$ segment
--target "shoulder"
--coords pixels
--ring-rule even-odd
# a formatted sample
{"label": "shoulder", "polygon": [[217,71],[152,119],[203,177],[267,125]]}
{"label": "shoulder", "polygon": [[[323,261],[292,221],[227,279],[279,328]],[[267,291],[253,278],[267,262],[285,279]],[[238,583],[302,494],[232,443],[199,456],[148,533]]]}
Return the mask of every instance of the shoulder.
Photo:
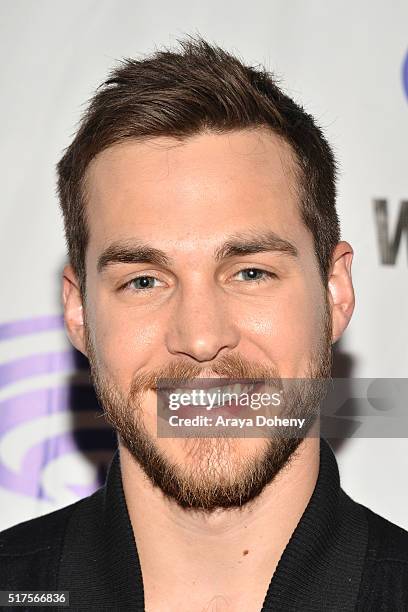
{"label": "shoulder", "polygon": [[59,532],[64,529],[65,525],[78,502],[36,518],[25,521],[0,532],[0,557],[11,555],[29,554],[42,550],[47,550],[55,544],[55,539]]}
{"label": "shoulder", "polygon": [[73,516],[89,515],[89,508],[94,506],[100,492],[98,491],[92,495],[60,509],[44,515],[18,524],[0,532],[0,589],[21,589],[45,588],[52,589],[56,583],[60,557],[67,527]]}
{"label": "shoulder", "polygon": [[365,512],[368,528],[368,539],[366,555],[361,582],[360,595],[360,610],[374,609],[383,610],[393,609],[397,610],[408,609],[408,531],[377,514],[365,506],[361,506]]}
{"label": "shoulder", "polygon": [[369,537],[369,544],[367,554],[369,559],[378,562],[384,562],[392,560],[404,564],[408,564],[408,531],[401,527],[393,523],[369,509],[364,507],[368,523]]}

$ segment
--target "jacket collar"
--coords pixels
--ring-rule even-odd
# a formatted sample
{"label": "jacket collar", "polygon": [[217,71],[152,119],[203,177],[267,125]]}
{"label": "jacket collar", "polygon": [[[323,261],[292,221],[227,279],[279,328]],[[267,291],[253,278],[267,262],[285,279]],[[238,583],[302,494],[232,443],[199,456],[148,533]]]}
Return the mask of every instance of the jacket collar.
{"label": "jacket collar", "polygon": [[340,487],[339,471],[335,455],[327,442],[321,437],[320,442],[320,468],[314,491],[304,512],[282,555],[270,584],[262,611],[267,610],[355,610],[365,557],[368,539],[368,528],[363,507],[353,501]]}
{"label": "jacket collar", "polygon": [[[341,489],[338,468],[335,456],[328,443],[321,437],[319,474],[313,494],[281,557],[270,583],[261,612],[269,610],[354,610],[361,578],[367,544],[367,526],[363,508],[351,500]],[[105,486],[89,498],[89,503],[73,515],[67,531],[60,567],[60,584],[81,596],[83,604],[90,602],[101,609],[130,609],[140,612],[144,610],[144,595],[141,568],[123,489],[118,451],[116,451],[109,468]]]}

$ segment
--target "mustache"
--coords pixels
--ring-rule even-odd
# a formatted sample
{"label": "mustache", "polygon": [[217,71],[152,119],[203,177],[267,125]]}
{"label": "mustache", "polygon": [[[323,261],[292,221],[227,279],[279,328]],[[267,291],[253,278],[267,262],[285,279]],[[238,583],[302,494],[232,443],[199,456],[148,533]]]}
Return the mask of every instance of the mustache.
{"label": "mustache", "polygon": [[171,362],[165,366],[151,371],[135,374],[132,380],[130,392],[130,396],[152,389],[157,390],[160,380],[164,379],[171,380],[176,380],[181,383],[197,378],[212,378],[217,377],[235,379],[259,379],[276,383],[281,381],[278,369],[273,367],[268,367],[261,363],[247,360],[241,355],[237,353],[233,353],[229,355],[225,355],[216,360],[210,367],[203,367],[196,364],[185,361],[177,361]]}

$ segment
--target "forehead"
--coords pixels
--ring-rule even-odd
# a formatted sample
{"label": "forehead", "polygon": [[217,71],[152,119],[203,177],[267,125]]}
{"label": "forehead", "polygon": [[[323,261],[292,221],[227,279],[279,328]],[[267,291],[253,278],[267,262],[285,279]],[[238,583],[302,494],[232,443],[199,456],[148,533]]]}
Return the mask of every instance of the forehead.
{"label": "forehead", "polygon": [[98,155],[88,167],[85,184],[87,215],[90,234],[89,251],[96,254],[110,241],[137,238],[165,242],[170,245],[182,240],[197,246],[204,244],[203,240],[240,230],[248,226],[277,230],[294,240],[301,239],[306,230],[300,216],[295,162],[290,146],[283,140],[266,129],[256,129],[221,134],[208,132],[189,137],[180,142],[173,138],[163,137],[140,141],[131,140],[110,147]]}

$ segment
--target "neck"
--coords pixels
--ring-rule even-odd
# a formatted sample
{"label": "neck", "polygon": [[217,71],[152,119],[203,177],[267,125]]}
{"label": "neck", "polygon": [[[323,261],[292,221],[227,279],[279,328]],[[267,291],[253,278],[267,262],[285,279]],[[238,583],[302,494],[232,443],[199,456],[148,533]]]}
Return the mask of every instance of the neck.
{"label": "neck", "polygon": [[152,485],[138,464],[124,447],[120,445],[120,459],[125,497],[139,555],[146,595],[151,599],[160,599],[158,589],[167,594],[169,586],[179,582],[182,575],[183,591],[187,585],[201,588],[203,593],[210,591],[220,593],[240,591],[243,583],[259,588],[259,599],[261,604],[277,564],[313,493],[319,470],[319,437],[311,437],[303,440],[289,463],[253,502],[239,509],[220,509],[209,515],[180,508],[176,503],[164,497],[160,490]]}

